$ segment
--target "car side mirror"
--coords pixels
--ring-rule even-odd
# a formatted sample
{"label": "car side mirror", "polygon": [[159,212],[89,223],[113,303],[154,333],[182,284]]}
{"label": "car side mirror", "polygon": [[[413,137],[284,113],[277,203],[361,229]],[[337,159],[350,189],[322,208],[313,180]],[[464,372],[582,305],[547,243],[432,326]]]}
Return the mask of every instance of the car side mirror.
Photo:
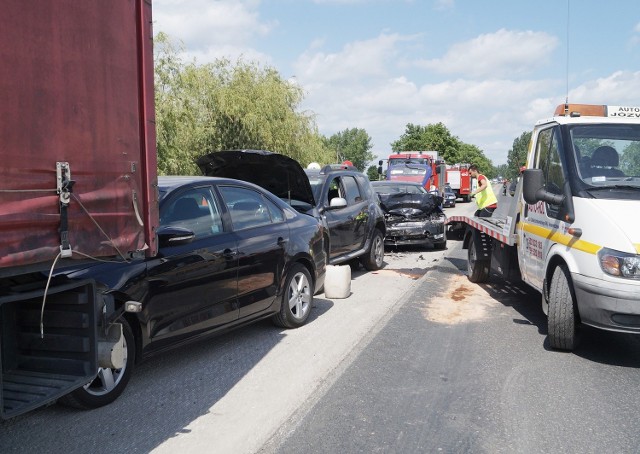
{"label": "car side mirror", "polygon": [[195,237],[195,233],[187,228],[174,226],[164,226],[157,230],[159,246],[162,247],[166,247],[182,245],[190,243]]}
{"label": "car side mirror", "polygon": [[331,199],[329,206],[327,209],[336,209],[343,208],[347,206],[347,203],[346,199],[339,197],[335,197]]}
{"label": "car side mirror", "polygon": [[528,169],[523,172],[523,195],[526,202],[531,205],[536,203],[542,201],[555,205],[561,205],[564,199],[564,195],[556,194],[549,192],[544,189],[544,176],[541,169]]}

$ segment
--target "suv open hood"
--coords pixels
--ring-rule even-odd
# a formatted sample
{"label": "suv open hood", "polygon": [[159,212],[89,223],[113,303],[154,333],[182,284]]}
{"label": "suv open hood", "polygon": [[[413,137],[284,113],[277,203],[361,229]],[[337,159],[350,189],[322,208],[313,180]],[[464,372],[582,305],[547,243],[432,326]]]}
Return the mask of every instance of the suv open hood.
{"label": "suv open hood", "polygon": [[197,164],[203,173],[208,176],[231,178],[251,182],[266,189],[283,200],[298,200],[314,206],[315,202],[310,183],[303,169],[298,162],[293,159],[283,155],[262,150],[226,150],[208,154],[198,159]]}

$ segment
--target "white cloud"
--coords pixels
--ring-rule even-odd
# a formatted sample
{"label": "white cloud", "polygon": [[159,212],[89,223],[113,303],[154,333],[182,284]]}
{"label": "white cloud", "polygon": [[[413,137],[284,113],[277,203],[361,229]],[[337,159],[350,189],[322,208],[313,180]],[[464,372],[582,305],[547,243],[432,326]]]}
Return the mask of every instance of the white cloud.
{"label": "white cloud", "polygon": [[617,71],[608,76],[589,81],[574,89],[570,90],[569,97],[569,101],[575,103],[605,104],[614,105],[640,105],[640,71],[635,72],[627,71]]}
{"label": "white cloud", "polygon": [[381,34],[376,38],[368,40],[355,42],[346,44],[339,53],[325,53],[318,50],[319,46],[317,41],[313,43],[312,50],[305,51],[296,61],[293,66],[296,73],[303,83],[317,84],[348,80],[358,80],[362,83],[373,78],[386,77],[389,73],[389,67],[398,53],[397,46],[399,42],[414,40],[416,36],[405,36],[397,34]]}
{"label": "white cloud", "polygon": [[154,0],[154,33],[164,32],[173,38],[178,39],[184,43],[189,57],[197,57],[199,62],[204,63],[220,57],[227,57],[233,59],[243,55],[249,59],[265,57],[251,48],[251,42],[257,37],[265,36],[270,33],[276,24],[261,21],[258,11],[260,0],[220,0],[216,1],[200,0]]}
{"label": "white cloud", "polygon": [[450,10],[454,8],[455,4],[455,0],[436,0],[435,3],[435,9],[440,11],[445,10]]}
{"label": "white cloud", "polygon": [[417,65],[443,74],[460,74],[466,77],[500,77],[530,74],[535,69],[549,62],[551,54],[558,45],[558,39],[548,33],[528,31],[523,32],[501,29],[494,33],[481,35],[471,40],[453,45],[442,58],[418,61]]}
{"label": "white cloud", "polygon": [[372,138],[374,152],[383,158],[390,150],[389,144],[399,138],[408,123],[424,125],[441,122],[455,135],[465,142],[479,146],[492,161],[497,164],[506,162],[507,152],[513,141],[525,131],[530,130],[537,119],[550,115],[553,109],[547,106],[553,102],[532,104],[531,100],[545,96],[548,92],[556,92],[562,88],[562,81],[539,80],[515,81],[499,79],[488,80],[480,82],[462,79],[418,86],[406,77],[398,77],[367,86],[353,84],[338,86],[322,86],[310,91],[304,105],[318,113],[317,120],[321,134],[330,135],[347,128],[364,128]]}

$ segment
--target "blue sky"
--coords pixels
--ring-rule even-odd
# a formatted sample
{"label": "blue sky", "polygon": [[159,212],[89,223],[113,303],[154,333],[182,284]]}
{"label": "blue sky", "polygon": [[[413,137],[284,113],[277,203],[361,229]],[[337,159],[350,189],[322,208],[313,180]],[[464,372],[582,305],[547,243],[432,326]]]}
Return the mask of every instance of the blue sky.
{"label": "blue sky", "polygon": [[555,106],[565,100],[568,85],[569,102],[640,106],[640,2],[632,0],[441,0],[153,0],[154,32],[163,31],[183,43],[187,56],[203,64],[221,57],[251,61],[275,68],[282,77],[296,82],[306,91],[302,109],[315,113],[319,132],[327,136],[348,128],[363,128],[371,135],[374,155],[385,157],[408,123],[423,125],[441,122],[464,142],[479,146],[495,165],[505,163],[514,139],[531,129],[537,119],[551,116]]}

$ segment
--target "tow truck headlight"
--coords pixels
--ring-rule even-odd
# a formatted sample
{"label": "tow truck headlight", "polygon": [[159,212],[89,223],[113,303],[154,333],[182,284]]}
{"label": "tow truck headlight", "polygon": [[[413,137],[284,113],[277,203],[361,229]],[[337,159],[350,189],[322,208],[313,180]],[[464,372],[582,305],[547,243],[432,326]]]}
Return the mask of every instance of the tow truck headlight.
{"label": "tow truck headlight", "polygon": [[610,275],[627,278],[640,279],[640,255],[631,254],[606,248],[603,248],[598,252],[598,256],[601,267],[604,272]]}

